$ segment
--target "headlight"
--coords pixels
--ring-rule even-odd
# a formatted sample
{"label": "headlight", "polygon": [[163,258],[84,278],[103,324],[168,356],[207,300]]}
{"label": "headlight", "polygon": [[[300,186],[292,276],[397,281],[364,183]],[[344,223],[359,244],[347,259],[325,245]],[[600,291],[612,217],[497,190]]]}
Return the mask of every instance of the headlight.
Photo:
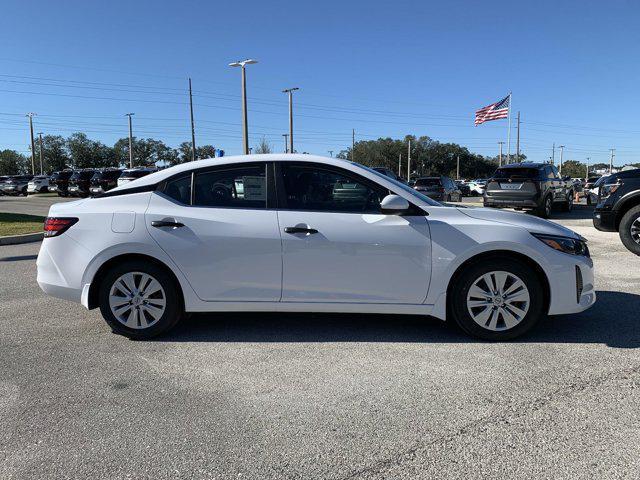
{"label": "headlight", "polygon": [[590,255],[586,240],[577,239],[569,237],[548,235],[533,233],[531,234],[552,248],[561,252],[569,254],[590,257]]}
{"label": "headlight", "polygon": [[601,200],[605,199],[615,192],[622,185],[621,181],[617,183],[611,184],[605,184],[600,187],[599,194]]}

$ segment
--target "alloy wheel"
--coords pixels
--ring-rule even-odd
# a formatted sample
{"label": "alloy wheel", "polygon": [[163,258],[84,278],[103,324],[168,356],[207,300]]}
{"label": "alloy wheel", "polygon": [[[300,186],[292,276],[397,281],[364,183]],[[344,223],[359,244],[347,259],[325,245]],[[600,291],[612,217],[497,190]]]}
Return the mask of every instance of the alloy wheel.
{"label": "alloy wheel", "polygon": [[631,238],[638,244],[640,244],[640,217],[637,217],[632,223],[630,229]]}
{"label": "alloy wheel", "polygon": [[527,314],[530,304],[530,296],[526,284],[515,274],[504,271],[493,271],[484,274],[474,281],[469,289],[466,300],[468,312],[473,320],[483,328],[492,331],[502,331],[511,329],[520,323]]}
{"label": "alloy wheel", "polygon": [[121,276],[112,284],[109,295],[109,306],[114,317],[122,324],[129,328],[136,329],[144,329],[150,327],[159,321],[166,309],[166,295],[160,283],[151,275],[141,272],[128,272]]}

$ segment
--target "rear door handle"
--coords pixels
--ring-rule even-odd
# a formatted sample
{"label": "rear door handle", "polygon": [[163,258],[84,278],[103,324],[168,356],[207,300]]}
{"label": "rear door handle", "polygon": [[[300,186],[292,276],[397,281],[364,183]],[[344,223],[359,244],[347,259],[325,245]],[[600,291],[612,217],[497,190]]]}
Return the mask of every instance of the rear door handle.
{"label": "rear door handle", "polygon": [[302,227],[285,227],[284,229],[285,233],[293,234],[300,233],[310,234],[314,234],[318,233],[318,230],[312,228]]}
{"label": "rear door handle", "polygon": [[160,228],[164,227],[179,228],[184,226],[184,224],[180,222],[172,221],[167,221],[161,220],[163,221],[152,221],[151,224],[153,227]]}

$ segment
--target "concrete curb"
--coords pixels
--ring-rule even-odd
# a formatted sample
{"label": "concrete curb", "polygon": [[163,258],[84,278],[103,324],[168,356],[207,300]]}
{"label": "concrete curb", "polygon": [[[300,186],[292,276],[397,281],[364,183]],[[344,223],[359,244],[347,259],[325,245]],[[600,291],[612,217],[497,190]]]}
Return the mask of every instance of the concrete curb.
{"label": "concrete curb", "polygon": [[20,235],[8,236],[4,236],[0,237],[0,246],[5,245],[11,245],[29,243],[41,241],[43,238],[43,232],[38,232],[36,233],[24,234]]}

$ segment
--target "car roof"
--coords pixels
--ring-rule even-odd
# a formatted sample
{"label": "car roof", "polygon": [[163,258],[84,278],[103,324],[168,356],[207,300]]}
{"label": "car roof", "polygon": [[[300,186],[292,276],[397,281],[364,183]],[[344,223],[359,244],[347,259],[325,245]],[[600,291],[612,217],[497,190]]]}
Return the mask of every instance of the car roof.
{"label": "car roof", "polygon": [[549,164],[547,164],[534,162],[523,162],[519,163],[515,163],[504,165],[498,168],[532,168],[539,169],[544,167]]}

